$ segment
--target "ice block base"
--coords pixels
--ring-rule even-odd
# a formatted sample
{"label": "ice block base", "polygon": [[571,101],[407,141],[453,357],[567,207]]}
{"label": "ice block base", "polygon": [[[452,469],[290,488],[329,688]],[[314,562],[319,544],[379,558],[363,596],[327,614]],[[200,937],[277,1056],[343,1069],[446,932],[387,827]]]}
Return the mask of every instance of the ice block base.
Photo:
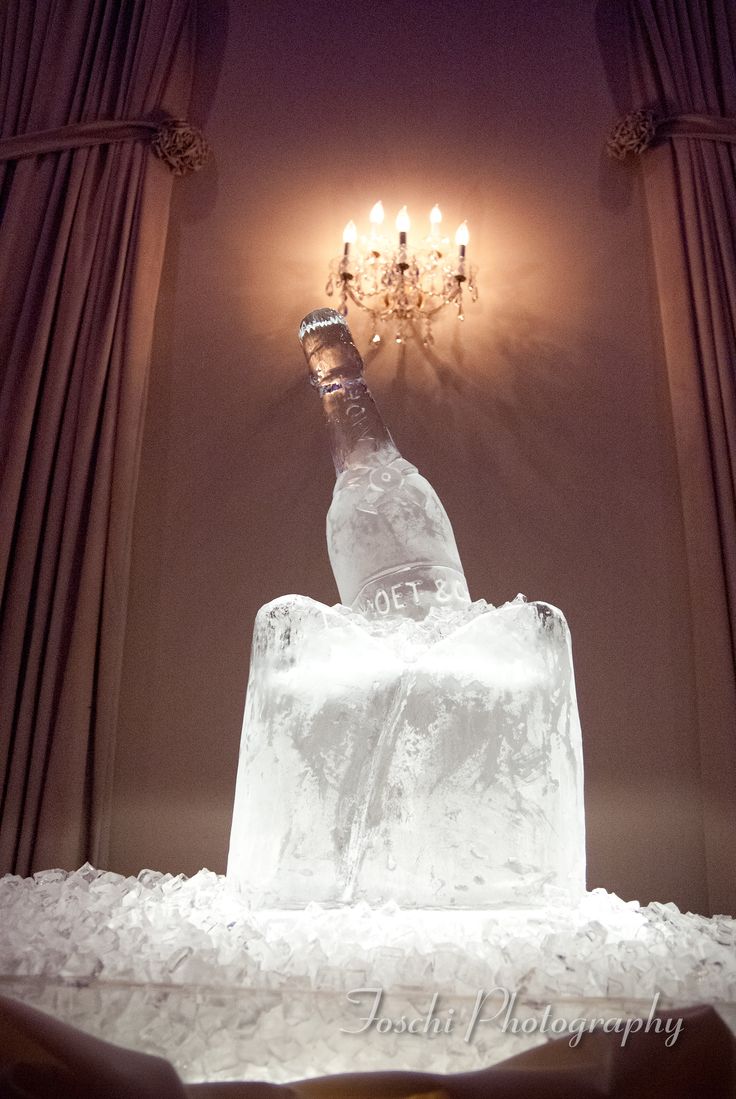
{"label": "ice block base", "polygon": [[406,908],[483,908],[540,904],[550,889],[573,899],[583,893],[585,870],[582,753],[568,627],[561,612],[545,603],[527,603],[522,597],[498,609],[480,601],[445,618],[433,614],[424,621],[370,621],[342,606],[329,607],[293,594],[264,605],[257,615],[236,790],[228,869],[252,903],[268,907],[301,907],[313,901],[326,905],[395,902]]}

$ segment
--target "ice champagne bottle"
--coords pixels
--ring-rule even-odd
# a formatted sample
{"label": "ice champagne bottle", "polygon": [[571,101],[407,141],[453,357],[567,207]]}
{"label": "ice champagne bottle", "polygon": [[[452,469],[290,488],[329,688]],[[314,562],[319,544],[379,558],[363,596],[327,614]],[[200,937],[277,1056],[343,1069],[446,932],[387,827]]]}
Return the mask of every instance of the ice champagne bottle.
{"label": "ice champagne bottle", "polygon": [[398,451],[364,380],[362,360],[353,342],[345,318],[333,309],[319,309],[305,316],[298,333],[308,363],[310,379],[320,395],[324,408],[337,479],[327,518],[327,538],[329,557],[342,603],[372,618],[407,617],[421,619],[432,613],[443,615],[470,605],[470,598],[450,521],[434,489]]}

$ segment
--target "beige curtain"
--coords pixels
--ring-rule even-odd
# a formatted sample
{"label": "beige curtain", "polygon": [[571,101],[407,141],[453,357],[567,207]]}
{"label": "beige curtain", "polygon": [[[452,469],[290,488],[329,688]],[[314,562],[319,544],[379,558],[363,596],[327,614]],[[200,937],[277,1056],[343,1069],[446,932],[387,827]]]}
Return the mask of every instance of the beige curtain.
{"label": "beige curtain", "polygon": [[[86,859],[104,865],[133,510],[154,312],[160,277],[172,181],[171,171],[151,154],[149,140],[132,138],[8,159],[0,163],[0,763],[0,870],[24,874],[49,866],[75,867]],[[0,9],[0,143],[28,136],[63,131],[83,122],[155,122],[165,116],[185,117],[192,78],[193,0],[7,0]]]}
{"label": "beige curtain", "polygon": [[[658,142],[642,159],[657,278],[679,464],[689,569],[701,759],[705,850],[711,910],[736,913],[736,186],[736,144],[681,134]],[[640,107],[653,108],[660,118],[687,115],[710,116],[722,131],[734,128],[717,120],[736,119],[736,4],[728,0],[630,0],[632,70]]]}

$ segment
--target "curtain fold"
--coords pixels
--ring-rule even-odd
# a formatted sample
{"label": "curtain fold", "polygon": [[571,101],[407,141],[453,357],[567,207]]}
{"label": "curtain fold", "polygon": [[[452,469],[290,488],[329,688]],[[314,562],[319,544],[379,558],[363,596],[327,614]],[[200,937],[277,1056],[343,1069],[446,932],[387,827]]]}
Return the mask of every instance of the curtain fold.
{"label": "curtain fold", "polygon": [[[736,549],[736,145],[680,136],[649,150],[642,160],[659,296],[679,467],[689,574],[699,728],[705,850],[710,904],[715,912],[736,912]],[[731,118],[736,117],[736,6],[729,0],[630,0],[632,74],[640,103],[666,116],[694,113]]]}
{"label": "curtain fold", "polygon": [[[72,149],[0,164],[0,513],[0,869],[25,875],[47,866],[75,867],[84,861],[105,862],[134,502],[154,314],[162,264],[173,176],[142,142],[129,142]],[[185,117],[192,83],[195,0],[78,0],[54,3],[8,0],[0,18],[0,103],[4,103],[0,139],[98,120]]]}

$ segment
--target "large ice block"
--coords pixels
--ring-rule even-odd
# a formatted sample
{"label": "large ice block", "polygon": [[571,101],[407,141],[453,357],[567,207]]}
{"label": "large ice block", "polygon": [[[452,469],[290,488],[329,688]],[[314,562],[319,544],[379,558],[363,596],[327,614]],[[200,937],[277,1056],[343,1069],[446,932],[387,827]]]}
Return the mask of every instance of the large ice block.
{"label": "large ice block", "polygon": [[559,609],[520,598],[498,609],[480,601],[446,618],[431,613],[425,621],[372,621],[342,606],[330,607],[294,594],[262,606],[256,620],[227,872],[257,905],[296,908],[313,901],[328,905],[394,900],[403,907],[487,907],[537,904],[547,883],[575,896],[584,890],[585,858],[581,744],[568,627]]}

